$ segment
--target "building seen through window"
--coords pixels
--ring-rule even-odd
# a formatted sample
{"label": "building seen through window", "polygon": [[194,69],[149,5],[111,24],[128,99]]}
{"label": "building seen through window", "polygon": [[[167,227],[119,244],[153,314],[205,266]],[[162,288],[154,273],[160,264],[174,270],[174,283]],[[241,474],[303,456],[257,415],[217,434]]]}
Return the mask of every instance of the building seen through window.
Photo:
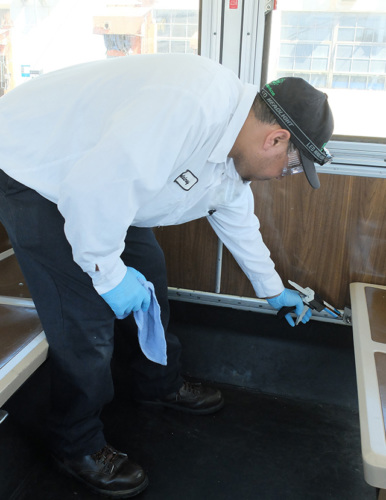
{"label": "building seen through window", "polygon": [[278,69],[283,73],[290,75],[300,74],[311,83],[328,88],[341,88],[386,90],[386,12],[383,16],[367,13],[330,13],[284,12],[281,19],[280,54]]}
{"label": "building seen through window", "polygon": [[[0,96],[16,86],[44,73],[79,63],[101,59],[151,53],[198,53],[200,0],[14,0],[0,3]],[[266,72],[267,80],[273,80],[281,76],[300,76],[328,94],[335,118],[335,132],[336,136],[361,137],[385,141],[386,133],[383,116],[379,111],[386,108],[386,0],[275,0],[275,9],[270,17],[270,36],[266,44],[269,54]],[[239,1],[239,8],[248,3]],[[226,9],[227,2],[221,5]]]}
{"label": "building seen through window", "polygon": [[14,0],[6,3],[2,2],[0,12],[0,95],[22,83],[41,74],[75,64],[105,58],[154,53],[198,53],[199,10],[200,0],[115,0],[111,2],[103,0]]}
{"label": "building seen through window", "polygon": [[379,138],[386,138],[386,129],[379,110],[386,107],[386,2],[382,0],[321,0],[317,2],[310,0],[277,0],[277,9],[272,14],[271,37],[269,43],[269,64],[267,80],[272,80],[281,76],[295,76],[303,78],[328,94],[336,119],[335,134],[343,136],[361,136]]}

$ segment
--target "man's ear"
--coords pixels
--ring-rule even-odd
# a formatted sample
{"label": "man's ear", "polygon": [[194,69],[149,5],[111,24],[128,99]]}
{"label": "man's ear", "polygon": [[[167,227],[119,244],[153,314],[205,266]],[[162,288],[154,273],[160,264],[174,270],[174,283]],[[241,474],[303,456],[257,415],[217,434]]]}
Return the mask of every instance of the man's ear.
{"label": "man's ear", "polygon": [[283,147],[288,148],[288,142],[291,136],[290,132],[285,129],[279,128],[271,131],[267,134],[263,146],[266,151],[272,148]]}

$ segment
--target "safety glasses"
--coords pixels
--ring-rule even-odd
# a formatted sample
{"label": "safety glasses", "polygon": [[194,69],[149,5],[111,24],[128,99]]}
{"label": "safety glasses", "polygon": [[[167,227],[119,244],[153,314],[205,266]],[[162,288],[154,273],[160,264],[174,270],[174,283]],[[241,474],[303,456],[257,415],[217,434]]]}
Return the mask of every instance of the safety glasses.
{"label": "safety glasses", "polygon": [[[304,171],[303,168],[298,150],[291,142],[289,145],[287,155],[287,165],[282,172],[282,176],[287,176],[299,173]],[[332,156],[326,148],[324,148],[322,153],[326,156],[323,162],[323,165],[331,163],[333,158]]]}
{"label": "safety glasses", "polygon": [[290,142],[287,153],[287,166],[283,168],[282,172],[282,176],[287,176],[303,172],[303,168],[297,148]]}

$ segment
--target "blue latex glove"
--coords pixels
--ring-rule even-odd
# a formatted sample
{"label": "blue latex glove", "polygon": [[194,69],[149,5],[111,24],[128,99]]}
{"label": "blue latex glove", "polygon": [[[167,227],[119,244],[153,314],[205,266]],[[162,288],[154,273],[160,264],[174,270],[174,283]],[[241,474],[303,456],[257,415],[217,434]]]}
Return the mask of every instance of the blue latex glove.
{"label": "blue latex glove", "polygon": [[149,309],[151,296],[148,290],[141,284],[140,279],[145,283],[146,279],[142,274],[132,267],[128,267],[124,278],[115,288],[101,295],[114,312],[118,320],[119,319],[123,319],[129,315],[133,311],[137,311],[141,310],[145,312]]}
{"label": "blue latex glove", "polygon": [[[294,306],[296,307],[295,312],[298,316],[303,312],[304,305],[300,296],[298,292],[293,290],[288,289],[284,289],[284,291],[279,295],[275,297],[267,299],[267,303],[277,310],[279,310],[283,307],[289,307]],[[307,323],[311,316],[312,312],[310,308],[302,319],[302,323]],[[295,323],[289,312],[285,317],[290,326],[295,326]]]}

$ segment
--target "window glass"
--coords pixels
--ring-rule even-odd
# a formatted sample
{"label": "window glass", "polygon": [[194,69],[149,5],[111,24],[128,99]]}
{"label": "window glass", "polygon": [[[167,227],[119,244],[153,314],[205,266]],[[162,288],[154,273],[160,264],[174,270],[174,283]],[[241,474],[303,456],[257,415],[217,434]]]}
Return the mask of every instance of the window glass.
{"label": "window glass", "polygon": [[45,73],[68,66],[93,60],[147,53],[198,53],[198,29],[200,0],[15,0],[0,3],[0,96],[19,84]]}
{"label": "window glass", "polygon": [[271,37],[269,41],[269,59],[267,75],[268,81],[284,76],[300,76],[328,94],[335,119],[334,135],[379,138],[386,138],[386,126],[381,109],[386,109],[386,1],[379,0],[277,0],[276,9],[272,13]]}

